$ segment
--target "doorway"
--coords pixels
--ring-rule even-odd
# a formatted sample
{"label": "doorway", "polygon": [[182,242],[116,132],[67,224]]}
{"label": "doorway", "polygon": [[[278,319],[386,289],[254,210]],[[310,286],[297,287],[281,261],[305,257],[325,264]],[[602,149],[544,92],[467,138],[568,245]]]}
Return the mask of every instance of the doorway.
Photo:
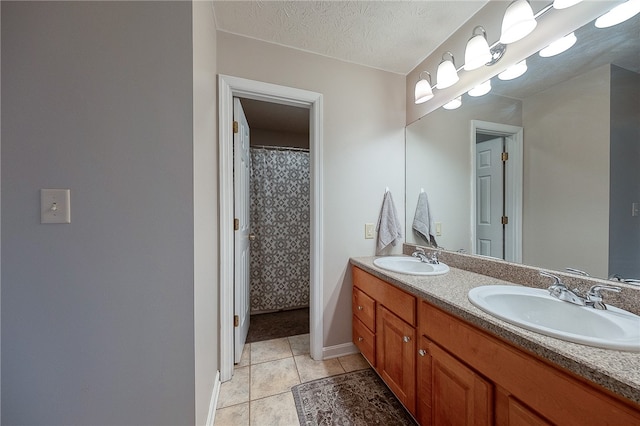
{"label": "doorway", "polygon": [[220,250],[219,254],[220,260],[220,376],[222,382],[230,380],[233,373],[234,349],[234,294],[234,257],[233,158],[233,98],[238,97],[306,108],[309,112],[310,208],[310,292],[309,296],[310,340],[310,354],[313,360],[321,360],[323,347],[322,336],[323,332],[322,319],[322,215],[322,95],[314,92],[229,76],[219,75],[218,89],[219,103],[218,107],[219,121],[219,164]]}
{"label": "doorway", "polygon": [[240,100],[251,130],[250,153],[250,280],[250,323],[246,342],[250,343],[304,334],[309,334],[310,219],[309,109],[244,98]]}
{"label": "doorway", "polygon": [[508,261],[522,263],[522,224],[523,128],[521,127],[475,120],[471,120],[471,159],[472,164],[471,183],[472,204],[471,225],[471,243],[472,253],[500,258]]}

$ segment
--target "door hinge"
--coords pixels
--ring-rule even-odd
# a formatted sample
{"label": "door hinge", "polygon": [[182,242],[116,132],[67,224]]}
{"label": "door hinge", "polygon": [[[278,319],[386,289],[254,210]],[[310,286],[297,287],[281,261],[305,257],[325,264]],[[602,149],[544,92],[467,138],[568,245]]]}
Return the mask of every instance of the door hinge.
{"label": "door hinge", "polygon": [[501,221],[502,224],[504,225],[508,224],[508,217],[506,216],[502,216]]}
{"label": "door hinge", "polygon": [[239,129],[239,126],[237,121],[233,121],[233,133],[238,133]]}
{"label": "door hinge", "polygon": [[239,317],[238,315],[234,315],[234,327],[238,327],[239,325]]}
{"label": "door hinge", "polygon": [[238,218],[234,218],[234,230],[239,230],[240,226],[240,222]]}
{"label": "door hinge", "polygon": [[504,162],[506,162],[508,160],[509,156],[508,152],[502,152],[501,156],[501,160]]}

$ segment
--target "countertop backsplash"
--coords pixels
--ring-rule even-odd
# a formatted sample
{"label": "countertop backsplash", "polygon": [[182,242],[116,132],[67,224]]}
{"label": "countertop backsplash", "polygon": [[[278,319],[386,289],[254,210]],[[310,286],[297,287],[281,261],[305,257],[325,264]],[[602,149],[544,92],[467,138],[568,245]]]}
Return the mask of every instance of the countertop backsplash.
{"label": "countertop backsplash", "polygon": [[640,316],[640,286],[597,278],[577,276],[567,272],[557,271],[509,262],[499,259],[449,251],[427,246],[419,246],[403,243],[403,253],[410,256],[418,246],[428,252],[440,250],[439,259],[444,263],[452,267],[484,275],[529,287],[540,288],[546,288],[552,284],[551,278],[539,276],[539,271],[547,271],[558,276],[569,289],[578,289],[581,294],[586,294],[592,285],[614,285],[622,288],[621,293],[605,292],[604,303],[626,310]]}

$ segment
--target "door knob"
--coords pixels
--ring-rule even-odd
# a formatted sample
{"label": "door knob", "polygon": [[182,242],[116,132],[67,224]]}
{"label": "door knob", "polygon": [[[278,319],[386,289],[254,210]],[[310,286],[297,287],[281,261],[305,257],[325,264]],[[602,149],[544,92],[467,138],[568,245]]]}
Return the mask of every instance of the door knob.
{"label": "door knob", "polygon": [[360,312],[361,310],[362,312],[363,308],[362,306],[358,306],[357,308]]}
{"label": "door knob", "polygon": [[249,234],[249,239],[250,241],[254,241],[256,238],[255,234]]}
{"label": "door knob", "polygon": [[408,336],[404,336],[403,339],[404,342],[407,343],[412,339]]}
{"label": "door knob", "polygon": [[421,349],[418,351],[419,355],[424,357],[426,355],[426,351],[423,349]]}

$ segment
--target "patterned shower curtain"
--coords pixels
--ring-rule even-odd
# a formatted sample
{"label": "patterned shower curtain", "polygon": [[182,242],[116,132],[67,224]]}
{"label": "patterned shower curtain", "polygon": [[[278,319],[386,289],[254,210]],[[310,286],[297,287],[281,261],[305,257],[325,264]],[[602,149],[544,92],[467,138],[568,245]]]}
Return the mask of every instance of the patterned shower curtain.
{"label": "patterned shower curtain", "polygon": [[309,305],[310,255],[310,180],[309,153],[304,151],[281,149],[251,148],[251,194],[250,217],[251,232],[257,237],[250,244],[250,260],[251,314],[277,310],[304,307]]}

